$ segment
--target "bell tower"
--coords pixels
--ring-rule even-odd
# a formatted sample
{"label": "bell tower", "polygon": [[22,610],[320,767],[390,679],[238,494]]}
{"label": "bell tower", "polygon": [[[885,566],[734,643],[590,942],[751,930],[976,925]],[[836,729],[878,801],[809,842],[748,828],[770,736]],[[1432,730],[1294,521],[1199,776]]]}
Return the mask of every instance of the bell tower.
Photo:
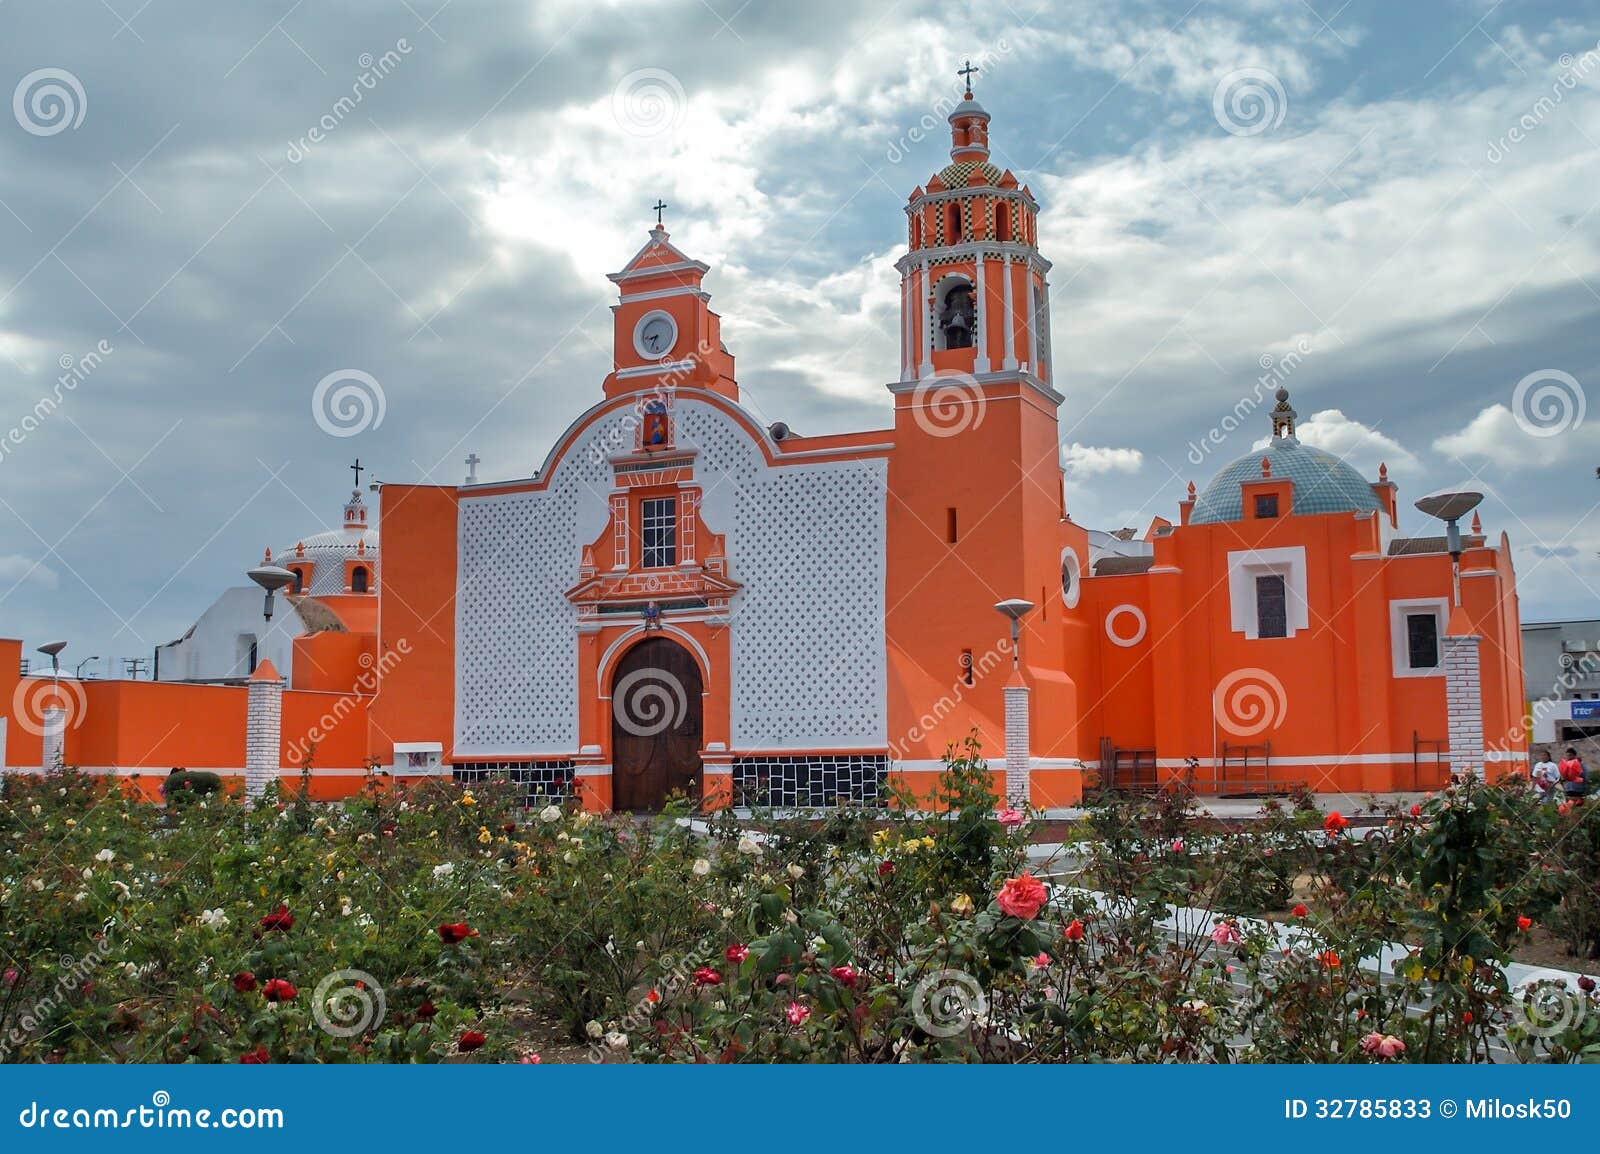
{"label": "bell tower", "polygon": [[964,98],[950,113],[951,161],[911,194],[907,207],[908,251],[896,266],[902,277],[902,381],[926,379],[945,369],[980,376],[997,372],[1022,374],[1047,387],[1052,379],[1047,275],[1051,265],[1037,251],[1037,205],[1029,189],[1010,172],[989,163],[989,114],[972,94],[969,67],[961,72],[969,79]]}
{"label": "bell tower", "polygon": [[[902,293],[902,354],[899,377],[888,386],[895,400],[894,448],[889,465],[887,603],[892,733],[907,734],[897,754],[906,764],[936,764],[945,747],[977,726],[987,756],[1027,767],[1033,759],[1073,756],[1078,702],[1066,654],[1066,619],[1073,611],[1063,587],[1064,550],[1077,533],[1064,511],[1056,392],[1051,351],[1047,277],[1051,265],[1037,251],[1037,202],[1012,173],[990,162],[990,115],[972,94],[969,67],[964,97],[950,112],[950,160],[910,195],[906,209],[908,250],[898,263]],[[995,609],[999,603],[1033,604],[1021,620],[1020,664],[1011,679],[1010,623]],[[930,728],[921,711],[959,679],[961,706]],[[1033,717],[1051,719],[1048,728],[1014,721],[1005,695],[1031,696]],[[1003,673],[968,677],[974,667]]]}
{"label": "bell tower", "polygon": [[673,245],[659,216],[667,205],[659,201],[654,208],[659,217],[646,243],[621,271],[608,276],[619,288],[619,301],[614,307],[614,367],[603,383],[607,399],[632,392],[655,392],[682,387],[708,389],[738,401],[733,355],[721,344],[719,316],[709,308],[710,295],[701,285],[710,266],[692,258]]}

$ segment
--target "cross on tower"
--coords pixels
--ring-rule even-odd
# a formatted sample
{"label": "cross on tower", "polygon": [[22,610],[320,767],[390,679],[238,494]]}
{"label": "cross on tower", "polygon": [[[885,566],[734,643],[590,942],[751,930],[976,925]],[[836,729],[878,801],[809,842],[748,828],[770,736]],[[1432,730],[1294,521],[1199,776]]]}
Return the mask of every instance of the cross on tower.
{"label": "cross on tower", "polygon": [[466,484],[475,484],[477,467],[482,459],[474,452],[464,459],[464,463],[468,466],[469,471],[466,480]]}
{"label": "cross on tower", "polygon": [[651,207],[657,214],[658,222],[658,228],[663,224],[663,211],[667,205],[665,201],[658,199],[657,203]]}
{"label": "cross on tower", "polygon": [[978,73],[981,69],[970,64],[970,59],[964,61],[964,69],[958,70],[958,74],[965,78],[967,93],[970,95],[972,88],[971,75]]}
{"label": "cross on tower", "polygon": [[358,457],[350,467],[353,471],[355,475],[355,487],[359,491],[361,473],[365,470]]}

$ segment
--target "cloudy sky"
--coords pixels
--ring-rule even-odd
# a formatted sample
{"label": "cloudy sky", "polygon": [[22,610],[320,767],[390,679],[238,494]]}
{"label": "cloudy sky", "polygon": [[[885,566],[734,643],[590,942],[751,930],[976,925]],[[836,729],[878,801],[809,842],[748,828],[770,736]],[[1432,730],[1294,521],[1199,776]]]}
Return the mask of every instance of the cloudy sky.
{"label": "cloudy sky", "polygon": [[[1261,377],[1287,374],[1306,439],[1346,455],[1369,475],[1385,460],[1405,500],[1467,479],[1491,491],[1483,519],[1514,541],[1525,619],[1600,613],[1600,410],[1587,415],[1585,389],[1600,381],[1600,14],[1595,3],[1201,0],[1197,2],[765,3],[760,0],[418,0],[223,4],[166,0],[8,0],[0,5],[0,129],[0,635],[71,640],[69,657],[150,655],[262,555],[336,522],[355,454],[382,479],[456,483],[472,450],[485,477],[527,475],[567,423],[594,401],[609,365],[611,273],[641,245],[660,196],[675,243],[714,266],[708,280],[751,409],[809,433],[887,426],[899,351],[896,258],[903,250],[905,196],[945,161],[949,138],[933,108],[953,97],[961,58],[977,61],[995,154],[1042,202],[1070,511],[1092,527],[1142,526],[1266,433]],[[344,370],[368,374],[382,400],[356,435],[313,407],[319,381]]]}

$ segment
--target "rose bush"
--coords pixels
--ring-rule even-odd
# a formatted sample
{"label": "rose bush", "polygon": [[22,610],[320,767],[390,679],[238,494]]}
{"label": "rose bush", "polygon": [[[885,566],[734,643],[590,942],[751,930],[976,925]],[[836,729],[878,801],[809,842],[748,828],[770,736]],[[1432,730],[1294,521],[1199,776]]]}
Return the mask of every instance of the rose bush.
{"label": "rose bush", "polygon": [[933,806],[892,784],[887,808],[836,810],[824,816],[696,814],[685,803],[652,820],[588,815],[569,802],[531,807],[510,782],[438,783],[400,792],[381,783],[338,805],[270,793],[253,808],[228,795],[200,795],[168,808],[129,799],[105,779],[74,773],[6,777],[0,797],[1,1056],[10,1061],[535,1061],[535,1039],[563,1035],[602,1061],[1433,1061],[1594,1059],[1600,1052],[1600,1006],[1594,985],[1510,987],[1503,963],[1541,925],[1586,954],[1595,948],[1599,806],[1538,806],[1524,783],[1454,786],[1405,811],[1375,807],[1328,818],[1302,798],[1267,804],[1258,819],[1230,829],[1202,817],[1185,791],[1100,802],[1050,861],[1028,851],[1036,815],[999,806],[974,741],[950,751]]}

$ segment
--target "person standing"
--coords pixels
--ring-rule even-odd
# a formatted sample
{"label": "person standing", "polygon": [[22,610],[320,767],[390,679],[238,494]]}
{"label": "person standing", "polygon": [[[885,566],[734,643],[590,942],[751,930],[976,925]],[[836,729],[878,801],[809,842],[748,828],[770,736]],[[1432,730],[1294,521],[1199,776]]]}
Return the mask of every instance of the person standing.
{"label": "person standing", "polygon": [[1549,802],[1556,802],[1562,795],[1562,780],[1559,766],[1551,758],[1548,748],[1541,748],[1531,771],[1532,781],[1541,798]]}
{"label": "person standing", "polygon": [[1581,799],[1587,792],[1586,772],[1582,761],[1574,748],[1568,747],[1565,751],[1565,756],[1558,766],[1565,796],[1568,800]]}

